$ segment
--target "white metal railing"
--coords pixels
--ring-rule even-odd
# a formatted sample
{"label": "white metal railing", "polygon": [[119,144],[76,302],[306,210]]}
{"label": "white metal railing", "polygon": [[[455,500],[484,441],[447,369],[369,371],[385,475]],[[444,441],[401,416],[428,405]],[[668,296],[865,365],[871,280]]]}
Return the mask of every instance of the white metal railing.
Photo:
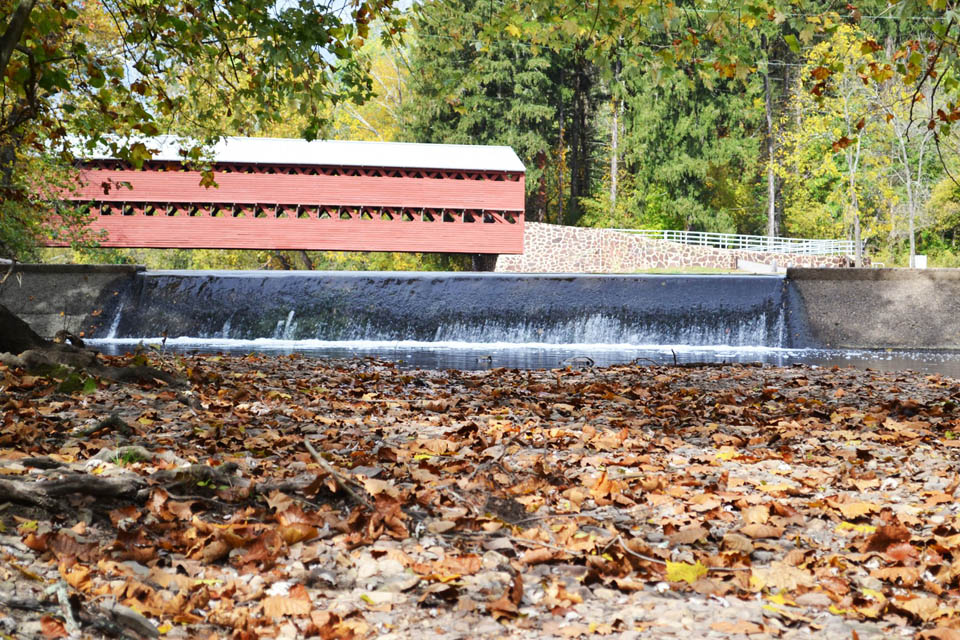
{"label": "white metal railing", "polygon": [[855,251],[855,243],[850,240],[834,240],[776,237],[670,230],[612,229],[621,232],[639,235],[645,238],[668,241],[681,244],[705,246],[726,249],[732,249],[761,252],[810,255],[853,255]]}

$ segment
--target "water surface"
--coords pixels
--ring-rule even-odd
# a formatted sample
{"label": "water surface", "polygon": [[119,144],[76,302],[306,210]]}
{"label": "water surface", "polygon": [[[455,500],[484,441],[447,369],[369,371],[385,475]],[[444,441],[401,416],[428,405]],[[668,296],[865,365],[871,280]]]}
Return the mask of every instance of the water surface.
{"label": "water surface", "polygon": [[90,341],[93,345],[107,353],[115,354],[133,350],[141,343],[169,352],[246,354],[255,353],[284,355],[296,353],[319,358],[356,358],[373,357],[394,362],[405,368],[476,370],[502,367],[521,369],[545,369],[563,367],[570,358],[590,358],[597,367],[634,362],[641,365],[703,362],[716,363],[763,363],[778,366],[798,364],[866,368],[884,371],[911,370],[920,373],[935,373],[960,378],[960,352],[928,351],[795,349],[770,347],[606,344],[488,343],[396,341],[340,341],[261,339],[246,340],[191,338],[173,338],[165,341],[159,337],[139,339],[103,339]]}

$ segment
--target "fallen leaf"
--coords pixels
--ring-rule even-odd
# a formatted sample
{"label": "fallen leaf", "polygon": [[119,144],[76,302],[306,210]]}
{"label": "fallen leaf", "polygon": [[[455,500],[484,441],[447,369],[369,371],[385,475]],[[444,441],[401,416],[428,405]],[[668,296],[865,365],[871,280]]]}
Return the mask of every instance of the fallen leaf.
{"label": "fallen leaf", "polygon": [[746,524],[765,524],[769,519],[769,507],[766,505],[755,505],[742,510],[741,513],[743,519]]}
{"label": "fallen leaf", "polygon": [[46,638],[60,638],[69,636],[63,622],[49,615],[44,615],[40,620],[42,634]]}
{"label": "fallen leaf", "polygon": [[750,583],[751,587],[758,590],[771,587],[779,589],[794,590],[800,587],[813,587],[817,583],[813,575],[810,571],[795,567],[779,561],[774,561],[767,567],[752,567]]}
{"label": "fallen leaf", "polygon": [[675,582],[686,582],[691,585],[699,579],[708,573],[708,568],[698,561],[694,564],[682,562],[674,562],[666,561],[666,574],[667,580]]}
{"label": "fallen leaf", "polygon": [[947,627],[937,627],[937,628],[921,631],[917,636],[918,640],[960,640],[960,630]]}
{"label": "fallen leaf", "polygon": [[702,527],[694,525],[679,530],[667,536],[672,545],[684,545],[706,540],[709,535],[709,531]]}
{"label": "fallen leaf", "polygon": [[936,598],[924,597],[920,597],[902,601],[898,601],[895,606],[912,614],[921,620],[927,622],[942,615],[948,611],[940,609],[940,600]]}
{"label": "fallen leaf", "polygon": [[757,634],[764,633],[765,629],[763,625],[748,621],[742,620],[737,622],[725,621],[718,621],[711,624],[710,629],[718,632],[732,634]]}
{"label": "fallen leaf", "polygon": [[865,552],[886,552],[889,547],[897,543],[903,543],[908,542],[911,538],[911,532],[902,524],[898,522],[897,523],[878,527],[876,531],[866,542],[862,549]]}
{"label": "fallen leaf", "polygon": [[727,532],[722,539],[722,548],[727,550],[734,551],[745,554],[751,554],[754,550],[754,545],[746,536],[731,532]]}
{"label": "fallen leaf", "polygon": [[751,538],[757,539],[764,538],[780,538],[783,534],[783,528],[771,525],[757,524],[749,524],[739,528],[739,532]]}

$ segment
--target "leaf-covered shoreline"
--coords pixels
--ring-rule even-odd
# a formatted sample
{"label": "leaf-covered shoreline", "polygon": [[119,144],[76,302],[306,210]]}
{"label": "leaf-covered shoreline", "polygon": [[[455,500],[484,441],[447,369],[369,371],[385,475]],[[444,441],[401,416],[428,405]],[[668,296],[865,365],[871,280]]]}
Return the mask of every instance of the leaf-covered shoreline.
{"label": "leaf-covered shoreline", "polygon": [[0,633],[14,638],[68,634],[185,637],[407,637],[431,629],[452,638],[491,635],[530,637],[597,635],[804,637],[881,637],[907,629],[923,638],[960,638],[960,524],[953,494],[960,484],[960,381],[940,376],[798,366],[785,368],[743,365],[684,367],[625,365],[583,370],[406,371],[375,360],[323,361],[300,357],[175,356],[152,363],[190,380],[190,389],[100,382],[92,393],[57,391],[57,382],[0,366],[0,559]]}

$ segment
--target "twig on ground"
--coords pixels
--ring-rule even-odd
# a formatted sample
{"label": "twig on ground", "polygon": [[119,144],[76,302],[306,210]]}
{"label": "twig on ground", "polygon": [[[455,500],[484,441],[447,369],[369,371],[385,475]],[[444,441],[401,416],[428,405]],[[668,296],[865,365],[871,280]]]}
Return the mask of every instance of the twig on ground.
{"label": "twig on ground", "polygon": [[373,511],[372,505],[351,487],[349,480],[337,471],[326,460],[325,461],[313,447],[307,438],[304,438],[304,442],[307,449],[316,462],[333,478],[337,485],[350,495],[355,501]]}
{"label": "twig on ground", "polygon": [[80,634],[80,627],[74,615],[67,591],[67,585],[64,580],[60,580],[46,589],[47,595],[56,594],[61,610],[65,620],[65,629],[71,637]]}
{"label": "twig on ground", "polygon": [[[650,556],[633,551],[626,547],[620,535],[615,540],[619,545],[623,551],[630,555],[649,562],[666,565],[667,561],[656,557]],[[747,567],[705,567],[709,572],[729,572],[750,571],[751,569]]]}
{"label": "twig on ground", "polygon": [[501,443],[502,451],[494,459],[476,466],[472,472],[468,475],[464,481],[468,483],[482,470],[488,469],[500,463],[500,461],[506,454],[509,447],[518,439],[523,435],[522,431],[510,437],[505,443]]}
{"label": "twig on ground", "polygon": [[564,548],[560,546],[536,540],[532,540],[513,536],[505,536],[513,542],[530,546],[539,546],[579,557],[584,553]]}

